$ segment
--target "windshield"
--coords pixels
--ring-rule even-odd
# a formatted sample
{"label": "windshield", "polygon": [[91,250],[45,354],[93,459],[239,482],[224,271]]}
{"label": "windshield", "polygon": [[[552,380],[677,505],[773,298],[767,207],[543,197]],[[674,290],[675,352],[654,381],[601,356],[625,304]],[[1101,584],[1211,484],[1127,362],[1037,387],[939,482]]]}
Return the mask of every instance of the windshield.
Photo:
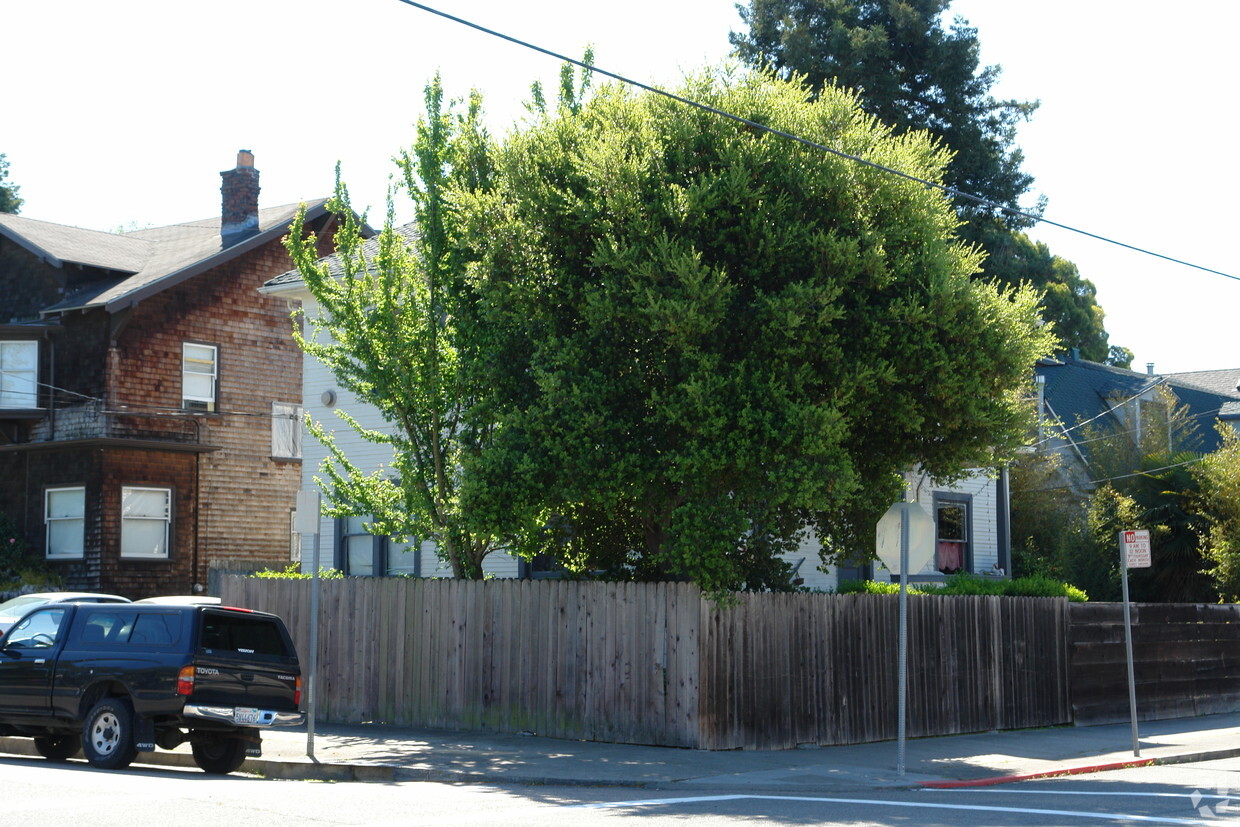
{"label": "windshield", "polygon": [[25,611],[47,602],[46,598],[27,595],[17,597],[0,604],[0,616],[7,617],[14,617],[25,613]]}

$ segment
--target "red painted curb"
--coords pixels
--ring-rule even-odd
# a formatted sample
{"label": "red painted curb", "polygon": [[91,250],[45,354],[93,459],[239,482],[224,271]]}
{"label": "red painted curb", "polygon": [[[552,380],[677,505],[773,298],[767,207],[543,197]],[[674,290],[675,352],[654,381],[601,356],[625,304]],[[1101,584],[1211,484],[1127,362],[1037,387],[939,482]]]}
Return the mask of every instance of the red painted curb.
{"label": "red painted curb", "polygon": [[1150,766],[1156,762],[1152,757],[1104,764],[1091,765],[1033,773],[957,781],[920,782],[923,787],[939,789],[978,787],[1061,776],[1085,774],[1112,770]]}

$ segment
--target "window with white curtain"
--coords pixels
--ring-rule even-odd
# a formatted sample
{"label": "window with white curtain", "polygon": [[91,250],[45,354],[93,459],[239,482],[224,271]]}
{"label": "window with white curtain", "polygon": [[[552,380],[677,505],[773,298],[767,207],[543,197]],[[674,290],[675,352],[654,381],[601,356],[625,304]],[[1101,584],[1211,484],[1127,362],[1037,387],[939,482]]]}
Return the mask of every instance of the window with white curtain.
{"label": "window with white curtain", "polygon": [[0,341],[0,408],[19,409],[37,408],[38,341]]}
{"label": "window with white curtain", "polygon": [[124,487],[122,491],[121,556],[131,558],[166,559],[169,555],[169,541],[171,490],[166,488]]}
{"label": "window with white curtain", "polygon": [[47,559],[81,559],[84,555],[84,527],[85,493],[84,487],[47,488],[45,495],[46,555]]}
{"label": "window with white curtain", "polygon": [[297,459],[302,458],[302,406],[289,403],[273,402],[271,406],[271,455],[276,458]]}
{"label": "window with white curtain", "polygon": [[185,342],[183,346],[183,395],[182,407],[190,409],[208,411],[215,411],[218,370],[218,350],[215,346]]}

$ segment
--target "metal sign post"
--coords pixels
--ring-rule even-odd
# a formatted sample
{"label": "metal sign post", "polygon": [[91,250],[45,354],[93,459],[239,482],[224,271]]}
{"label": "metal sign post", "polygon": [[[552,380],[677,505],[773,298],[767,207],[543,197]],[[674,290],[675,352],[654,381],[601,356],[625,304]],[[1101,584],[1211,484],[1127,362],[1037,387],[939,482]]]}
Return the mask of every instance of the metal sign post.
{"label": "metal sign post", "polygon": [[1145,530],[1128,530],[1119,532],[1120,560],[1121,561],[1127,671],[1133,751],[1134,757],[1140,757],[1135,687],[1135,678],[1128,579],[1128,568],[1143,568],[1151,566],[1151,556],[1149,532]]}
{"label": "metal sign post", "polygon": [[319,523],[321,515],[321,500],[318,490],[301,490],[297,494],[296,530],[303,536],[313,534],[313,548],[310,609],[309,652],[306,680],[307,740],[306,755],[314,760],[314,744],[316,693],[316,683],[318,659],[319,592],[320,588],[320,540]]}
{"label": "metal sign post", "polygon": [[902,776],[905,772],[906,713],[907,707],[907,584],[909,571],[920,571],[934,555],[934,519],[917,503],[902,502],[894,505],[878,521],[876,533],[876,553],[889,570],[899,575],[900,590],[899,596],[897,732],[897,773]]}
{"label": "metal sign post", "polygon": [[904,510],[901,514],[901,557],[899,579],[898,680],[897,763],[897,771],[900,776],[905,775],[905,761],[907,698],[907,575],[909,563],[909,540],[910,532],[908,512]]}

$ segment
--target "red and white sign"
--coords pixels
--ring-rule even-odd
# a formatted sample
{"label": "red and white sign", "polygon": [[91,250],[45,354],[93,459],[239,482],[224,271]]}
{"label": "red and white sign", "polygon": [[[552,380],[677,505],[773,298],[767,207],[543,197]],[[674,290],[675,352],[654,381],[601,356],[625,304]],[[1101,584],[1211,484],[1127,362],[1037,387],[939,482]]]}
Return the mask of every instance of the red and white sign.
{"label": "red and white sign", "polygon": [[1144,568],[1151,567],[1151,548],[1149,530],[1126,530],[1120,532],[1121,552],[1127,568]]}

